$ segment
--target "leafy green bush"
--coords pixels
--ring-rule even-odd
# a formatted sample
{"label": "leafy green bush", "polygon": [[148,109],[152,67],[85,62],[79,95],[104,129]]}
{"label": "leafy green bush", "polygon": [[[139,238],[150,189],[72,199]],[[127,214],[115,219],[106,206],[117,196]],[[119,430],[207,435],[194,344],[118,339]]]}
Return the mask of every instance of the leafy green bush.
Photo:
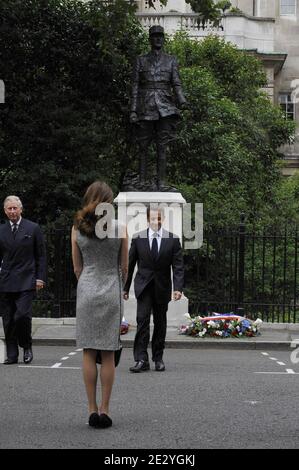
{"label": "leafy green bush", "polygon": [[85,189],[96,178],[107,180],[116,190],[130,154],[130,129],[128,123],[128,91],[133,60],[145,47],[145,34],[135,16],[135,6],[123,0],[117,0],[113,3],[96,0],[85,2],[70,0],[0,0],[1,29],[0,33],[0,63],[1,77],[6,83],[6,104],[1,106],[0,127],[1,131],[0,164],[0,200],[8,194],[17,193],[22,199],[28,214],[44,223],[50,223],[58,219],[59,209],[62,213],[61,219],[69,223]]}

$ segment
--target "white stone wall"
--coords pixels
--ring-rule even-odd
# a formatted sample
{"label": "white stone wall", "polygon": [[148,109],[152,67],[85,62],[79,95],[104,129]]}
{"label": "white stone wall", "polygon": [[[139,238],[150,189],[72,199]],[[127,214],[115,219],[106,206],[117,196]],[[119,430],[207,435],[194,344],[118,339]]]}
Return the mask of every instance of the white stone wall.
{"label": "white stone wall", "polygon": [[255,20],[254,18],[248,18],[244,16],[226,16],[224,19],[224,25],[225,39],[237,45],[241,49],[256,49],[260,52],[274,52],[274,22],[272,21]]}
{"label": "white stone wall", "polygon": [[186,29],[190,37],[198,39],[203,38],[212,33],[223,37],[226,41],[234,43],[241,49],[256,49],[260,52],[274,52],[274,21],[270,19],[265,20],[261,18],[257,19],[253,17],[230,15],[223,16],[222,25],[223,29],[217,29],[211,26],[204,29],[197,27],[196,15],[192,14],[187,14],[176,12],[158,12],[149,10],[145,12],[138,12],[138,16],[145,30],[155,24],[163,26],[166,32],[171,35],[181,29]]}
{"label": "white stone wall", "polygon": [[253,15],[253,4],[254,0],[230,0],[232,4],[232,6],[239,8],[243,12],[249,15]]}
{"label": "white stone wall", "polygon": [[[292,91],[292,85],[294,85],[298,79],[298,87],[299,83],[299,0],[297,2],[296,16],[279,16],[279,7],[280,1],[276,0],[276,13],[275,38],[275,49],[287,53],[288,56],[283,68],[276,78],[275,83],[275,98],[278,99],[278,93]],[[297,137],[294,145],[286,146],[284,150],[287,155],[299,157],[299,102],[295,106],[295,110],[297,125]],[[297,95],[299,100],[299,87]]]}

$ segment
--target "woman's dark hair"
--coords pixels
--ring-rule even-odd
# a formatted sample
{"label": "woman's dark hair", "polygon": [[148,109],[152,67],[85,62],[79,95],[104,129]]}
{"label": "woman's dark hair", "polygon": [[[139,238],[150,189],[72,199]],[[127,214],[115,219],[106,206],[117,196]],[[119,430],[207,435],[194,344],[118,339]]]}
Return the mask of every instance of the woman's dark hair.
{"label": "woman's dark hair", "polygon": [[74,227],[79,230],[81,234],[92,238],[95,234],[95,226],[99,218],[95,215],[95,210],[98,204],[103,203],[113,203],[113,193],[111,188],[104,182],[98,181],[94,181],[87,189],[85,194],[83,198],[83,208],[76,213],[74,220]]}

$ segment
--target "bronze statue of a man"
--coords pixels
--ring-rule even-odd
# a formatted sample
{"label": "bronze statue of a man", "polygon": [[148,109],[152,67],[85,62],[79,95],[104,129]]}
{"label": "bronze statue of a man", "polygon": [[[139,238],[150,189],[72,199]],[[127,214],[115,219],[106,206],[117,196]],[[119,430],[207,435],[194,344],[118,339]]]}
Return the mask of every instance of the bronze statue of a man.
{"label": "bronze statue of a man", "polygon": [[142,184],[147,181],[147,156],[149,147],[152,141],[156,143],[158,189],[165,187],[166,169],[166,152],[168,144],[175,138],[176,126],[180,113],[177,105],[182,109],[186,104],[186,100],[183,94],[178,69],[176,58],[163,52],[164,38],[164,29],[159,25],[150,27],[149,34],[149,39],[151,46],[151,51],[147,54],[137,57],[133,72],[133,77],[130,122],[136,124],[136,136],[139,147],[139,179]]}

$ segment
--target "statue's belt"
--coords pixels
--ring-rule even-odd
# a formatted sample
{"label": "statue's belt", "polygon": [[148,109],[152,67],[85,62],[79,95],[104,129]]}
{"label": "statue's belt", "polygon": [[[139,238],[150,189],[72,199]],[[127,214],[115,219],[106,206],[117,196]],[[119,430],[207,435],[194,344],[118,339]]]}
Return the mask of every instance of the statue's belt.
{"label": "statue's belt", "polygon": [[140,88],[143,90],[166,90],[171,91],[171,88],[169,84],[160,82],[147,82],[142,84],[141,83]]}

